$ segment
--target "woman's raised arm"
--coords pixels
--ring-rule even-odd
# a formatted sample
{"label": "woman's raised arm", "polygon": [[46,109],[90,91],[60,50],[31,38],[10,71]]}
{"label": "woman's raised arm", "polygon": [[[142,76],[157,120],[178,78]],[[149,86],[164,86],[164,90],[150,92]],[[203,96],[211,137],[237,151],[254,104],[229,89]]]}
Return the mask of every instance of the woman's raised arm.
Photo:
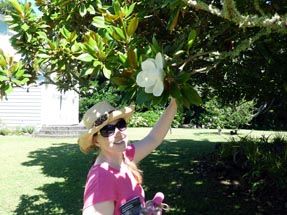
{"label": "woman's raised arm", "polygon": [[135,162],[139,162],[141,160],[149,154],[156,148],[161,144],[169,129],[177,111],[177,104],[174,98],[171,98],[171,101],[158,121],[152,129],[148,134],[148,135],[141,140],[140,140],[135,143],[134,142],[135,148],[135,155],[134,160]]}

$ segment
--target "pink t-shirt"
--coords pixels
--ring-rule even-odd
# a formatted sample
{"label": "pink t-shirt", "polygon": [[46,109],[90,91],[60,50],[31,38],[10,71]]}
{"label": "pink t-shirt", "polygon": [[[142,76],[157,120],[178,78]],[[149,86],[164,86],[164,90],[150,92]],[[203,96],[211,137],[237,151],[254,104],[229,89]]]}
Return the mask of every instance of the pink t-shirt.
{"label": "pink t-shirt", "polygon": [[[93,165],[90,170],[88,174],[84,194],[84,205],[83,210],[90,206],[100,202],[107,201],[115,201],[115,208],[114,215],[120,215],[121,213],[119,208],[129,200],[135,197],[140,197],[141,202],[144,203],[144,191],[142,187],[136,180],[134,176],[130,170],[124,165],[120,170],[112,167],[107,163],[103,163],[101,164]],[[133,160],[135,152],[135,149],[133,145],[129,145],[125,153],[125,157],[129,159],[129,160]]]}

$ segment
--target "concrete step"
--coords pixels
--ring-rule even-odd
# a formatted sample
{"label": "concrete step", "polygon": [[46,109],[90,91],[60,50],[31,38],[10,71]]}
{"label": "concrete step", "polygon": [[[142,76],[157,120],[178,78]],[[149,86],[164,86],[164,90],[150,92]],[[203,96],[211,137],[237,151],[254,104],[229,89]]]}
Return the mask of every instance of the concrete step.
{"label": "concrete step", "polygon": [[48,126],[44,126],[34,135],[37,137],[54,137],[59,138],[64,137],[62,138],[71,137],[79,137],[79,135],[86,132],[87,130],[86,128],[81,125],[50,125]]}

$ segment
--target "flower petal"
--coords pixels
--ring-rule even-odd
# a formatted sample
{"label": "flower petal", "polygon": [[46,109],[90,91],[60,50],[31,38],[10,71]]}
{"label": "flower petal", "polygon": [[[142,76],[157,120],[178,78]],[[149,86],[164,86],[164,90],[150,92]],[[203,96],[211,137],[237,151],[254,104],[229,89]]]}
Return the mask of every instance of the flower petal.
{"label": "flower petal", "polygon": [[155,59],[156,65],[158,68],[163,69],[164,60],[162,55],[159,51],[156,55]]}
{"label": "flower petal", "polygon": [[162,93],[164,89],[164,86],[162,81],[157,81],[154,86],[153,91],[153,95],[157,97],[159,97]]}
{"label": "flower petal", "polygon": [[140,72],[139,72],[136,78],[136,82],[140,87],[144,87],[145,80],[144,76],[145,77],[143,73],[143,71],[142,71]]}
{"label": "flower petal", "polygon": [[142,71],[137,75],[136,79],[136,83],[141,87],[148,87],[154,85],[155,81],[153,75],[146,71]]}
{"label": "flower petal", "polygon": [[153,93],[154,86],[149,86],[151,87],[146,87],[145,90],[146,93]]}
{"label": "flower petal", "polygon": [[143,62],[142,61],[141,67],[143,71],[146,71],[151,72],[155,70],[156,70],[157,67],[156,62],[154,59],[150,58],[148,58],[148,59]]}
{"label": "flower petal", "polygon": [[162,69],[158,69],[158,73],[159,79],[163,81],[164,75],[165,77],[164,70]]}
{"label": "flower petal", "polygon": [[159,51],[159,53],[157,53],[155,59],[151,58],[149,58],[142,62],[141,66],[142,70],[137,76],[136,78],[136,82],[140,87],[144,87],[146,93],[153,93],[154,96],[159,96],[163,93],[164,89],[164,85],[163,82],[165,74],[163,68],[164,60],[162,55]]}

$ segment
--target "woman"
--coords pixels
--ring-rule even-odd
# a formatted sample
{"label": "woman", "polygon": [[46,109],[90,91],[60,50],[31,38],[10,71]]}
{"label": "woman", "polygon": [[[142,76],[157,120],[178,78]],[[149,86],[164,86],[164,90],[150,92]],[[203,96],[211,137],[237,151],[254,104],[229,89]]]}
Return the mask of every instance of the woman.
{"label": "woman", "polygon": [[141,175],[135,164],[139,162],[161,144],[170,127],[172,121],[177,111],[177,105],[175,99],[172,98],[168,106],[156,124],[151,130],[146,137],[132,144],[128,144],[128,134],[126,128],[126,124],[128,120],[132,115],[135,107],[131,106],[117,110],[108,103],[104,102],[97,103],[85,113],[83,120],[85,127],[89,129],[87,133],[80,136],[78,141],[81,151],[87,153],[93,148],[99,149],[98,155],[88,174],[85,188],[84,197],[83,215],[117,215],[124,214],[128,210],[130,211],[125,214],[133,214],[131,211],[138,211],[141,204],[144,205],[144,192],[141,183]]}

